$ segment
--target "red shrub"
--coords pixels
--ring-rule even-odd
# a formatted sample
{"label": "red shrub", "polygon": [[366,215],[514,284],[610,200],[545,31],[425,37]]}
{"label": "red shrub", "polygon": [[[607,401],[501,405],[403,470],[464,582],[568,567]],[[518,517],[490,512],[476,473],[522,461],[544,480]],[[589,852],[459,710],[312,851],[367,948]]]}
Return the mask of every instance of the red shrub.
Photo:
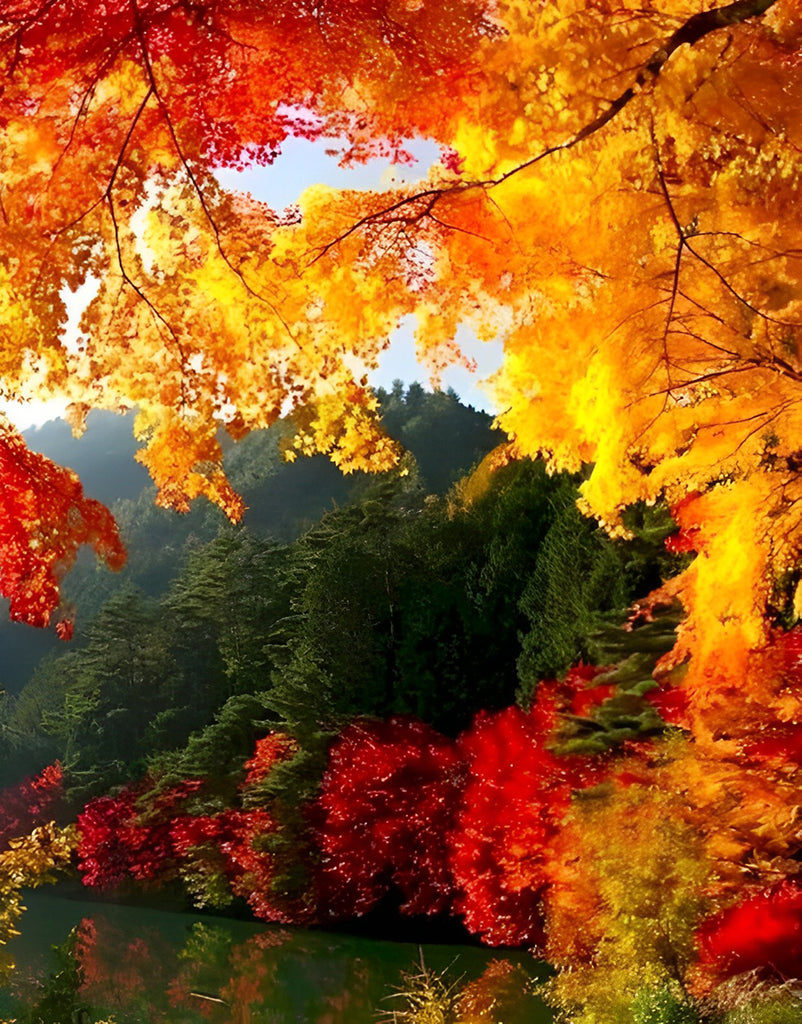
{"label": "red shrub", "polygon": [[29,834],[35,827],[58,817],[63,791],[63,776],[61,764],[57,761],[35,776],[26,778],[20,784],[3,789],[0,793],[0,850],[5,849],[10,839]]}
{"label": "red shrub", "polygon": [[116,887],[128,876],[143,881],[163,880],[175,874],[176,860],[171,834],[175,818],[181,815],[179,806],[203,786],[202,780],[187,780],[158,795],[143,809],[138,800],[151,784],[147,779],[135,786],[128,787],[115,797],[101,797],[90,801],[78,817],[77,822],[80,834],[78,850],[79,866],[85,885],[100,888]]}
{"label": "red shrub", "polygon": [[226,869],[234,894],[245,898],[256,916],[265,920],[291,924],[295,917],[281,902],[270,898],[275,867],[273,855],[263,847],[265,840],[276,828],[276,822],[264,808],[245,811],[228,811],[222,814],[224,834],[221,838],[220,847],[225,857]]}
{"label": "red shrub", "polygon": [[171,840],[174,853],[179,859],[187,856],[192,849],[200,847],[211,846],[218,847],[224,830],[223,826],[222,815],[201,815],[197,816],[183,815],[172,820],[170,827]]}
{"label": "red shrub", "polygon": [[[468,778],[452,838],[452,868],[460,893],[456,904],[468,927],[490,945],[539,946],[544,940],[541,901],[547,878],[548,849],[575,790],[592,784],[600,778],[600,766],[586,758],[560,757],[546,747],[563,709],[574,713],[575,700],[587,701],[588,692],[585,686],[600,670],[581,667],[569,674],[564,683],[540,683],[535,704],[527,714],[515,706],[493,714],[481,713],[459,740],[461,752],[467,763]],[[605,700],[607,687],[596,687],[597,696]]]}
{"label": "red shrub", "polygon": [[171,842],[182,876],[197,878],[195,896],[202,893],[204,876],[211,880],[216,875],[225,877],[232,893],[247,900],[256,916],[265,920],[292,923],[296,916],[286,904],[271,897],[272,884],[275,868],[273,855],[264,847],[264,842],[277,828],[276,822],[266,809],[257,808],[248,810],[230,809],[213,816],[187,816],[176,818],[171,824]]}
{"label": "red shrub", "polygon": [[[236,806],[212,815],[192,815],[186,811],[187,801],[204,786],[203,780],[186,780],[161,792],[153,792],[153,781],[146,779],[115,797],[104,797],[91,801],[79,816],[79,868],[86,886],[114,887],[127,878],[160,882],[180,874],[186,882],[191,879],[194,895],[209,903],[207,888],[217,876],[225,892],[226,881],[234,894],[246,898],[258,916],[271,920],[287,920],[287,913],[273,904],[269,896],[273,870],[273,858],[262,846],[261,839],[276,829],[275,821],[266,809],[259,807],[244,810]],[[240,789],[244,792],[267,776],[276,762],[290,755],[296,746],[287,736],[272,733],[257,742],[255,754],[245,765],[246,775]]]}
{"label": "red shrub", "polygon": [[699,519],[700,513],[696,505],[697,500],[701,497],[700,491],[690,493],[675,505],[671,509],[672,516],[678,525],[678,531],[666,538],[664,542],[665,548],[673,554],[687,553],[693,551],[700,551],[703,541]]}
{"label": "red shrub", "polygon": [[394,885],[403,897],[402,912],[409,914],[434,914],[449,908],[453,889],[448,854],[448,840],[463,781],[463,765],[454,743],[419,721],[396,716],[385,722],[357,721],[347,728],[332,747],[318,803],[319,823],[315,837],[323,857],[319,881],[320,904],[331,915],[343,918],[369,912]]}
{"label": "red shrub", "polygon": [[256,742],[256,749],[253,757],[244,763],[246,774],[242,784],[242,788],[261,781],[269,775],[275,764],[288,758],[297,751],[297,743],[288,736],[280,733],[270,733]]}
{"label": "red shrub", "polygon": [[104,796],[91,801],[78,816],[77,822],[80,835],[78,849],[79,867],[85,885],[98,888],[114,888],[129,876],[131,864],[131,833],[136,815],[135,807],[136,793],[130,788],[115,797]]}
{"label": "red shrub", "polygon": [[711,917],[698,930],[697,937],[702,973],[709,979],[718,980],[755,969],[768,969],[780,978],[802,978],[802,884],[786,881]]}
{"label": "red shrub", "polygon": [[[130,849],[130,874],[138,880],[162,880],[174,876],[176,868],[176,857],[172,839],[172,827],[175,819],[186,815],[182,805],[205,785],[202,780],[185,780],[145,802],[145,806],[140,806],[138,815],[128,834]],[[147,782],[142,784],[142,788],[146,788]]]}
{"label": "red shrub", "polygon": [[764,734],[758,739],[743,743],[742,748],[743,754],[751,761],[763,762],[770,761],[777,761],[784,765],[802,765],[802,723],[778,723],[767,727]]}

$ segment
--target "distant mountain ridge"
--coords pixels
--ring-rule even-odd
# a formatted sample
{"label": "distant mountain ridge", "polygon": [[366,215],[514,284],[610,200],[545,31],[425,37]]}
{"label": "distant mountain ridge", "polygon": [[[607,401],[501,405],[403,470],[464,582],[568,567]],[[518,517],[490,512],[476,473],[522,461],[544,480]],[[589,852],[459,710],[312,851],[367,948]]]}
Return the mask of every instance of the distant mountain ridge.
{"label": "distant mountain ridge", "polygon": [[133,436],[133,412],[122,415],[95,409],[87,416],[87,428],[83,436],[76,438],[68,424],[62,420],[52,420],[41,426],[24,431],[25,440],[30,448],[43,454],[58,464],[73,469],[80,477],[86,494],[108,505],[120,499],[136,498],[149,483],[148,471],[134,459],[139,446]]}

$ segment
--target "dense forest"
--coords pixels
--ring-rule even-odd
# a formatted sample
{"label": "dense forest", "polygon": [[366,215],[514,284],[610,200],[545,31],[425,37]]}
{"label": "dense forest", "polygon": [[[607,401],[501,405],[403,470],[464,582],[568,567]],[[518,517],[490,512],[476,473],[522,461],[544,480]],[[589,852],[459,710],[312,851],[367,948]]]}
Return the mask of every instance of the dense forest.
{"label": "dense forest", "polygon": [[[146,772],[206,775],[225,766],[236,772],[263,731],[280,729],[315,747],[356,717],[413,714],[438,729],[456,735],[477,711],[530,701],[536,679],[561,673],[590,653],[595,633],[660,581],[659,541],[673,528],[669,519],[649,525],[636,548],[613,544],[575,509],[577,479],[564,475],[549,477],[539,463],[515,463],[494,474],[482,460],[497,444],[487,415],[461,406],[454,394],[399,387],[381,396],[386,425],[411,453],[400,472],[347,478],[321,459],[288,466],[280,461],[281,428],[251,436],[229,451],[228,471],[250,506],[242,526],[232,526],[208,503],[184,516],[158,509],[134,462],[118,458],[123,434],[108,434],[115,419],[101,415],[85,441],[68,443],[55,425],[33,433],[64,461],[81,452],[87,486],[124,495],[113,503],[129,552],[128,566],[116,576],[88,564],[76,568],[65,589],[81,599],[76,639],[66,648],[25,627],[4,624],[4,632],[32,651],[15,659],[18,666],[39,657],[28,678],[21,680],[10,657],[2,719],[2,774],[7,785],[57,759],[64,767],[70,801],[74,806]],[[126,475],[107,474],[101,444]]]}
{"label": "dense forest", "polygon": [[[87,494],[112,506],[126,544],[129,559],[121,573],[113,574],[98,566],[86,550],[65,584],[65,603],[80,605],[79,640],[86,624],[125,581],[152,598],[162,595],[180,570],[190,550],[216,537],[229,520],[207,500],[198,501],[187,514],[178,516],[153,504],[156,491],[143,467],[135,461],[137,446],[132,435],[133,414],[119,415],[96,410],[88,417],[86,434],[77,439],[64,421],[57,420],[30,431],[27,437],[32,448],[74,469],[86,483]],[[292,432],[291,423],[279,423],[272,429],[254,433],[235,445],[221,433],[220,442],[225,446],[227,471],[248,502],[243,524],[250,534],[287,543],[318,521],[323,514],[368,487],[373,476],[358,472],[346,478],[325,458],[304,459],[290,467],[282,458],[282,449]],[[415,383],[405,391],[400,384],[390,393],[382,393],[385,422],[414,456],[419,484],[427,492],[444,494],[472,464],[498,443],[487,415],[461,406],[452,393],[429,394]],[[19,693],[44,653],[60,648],[54,632],[46,633],[4,618],[0,619],[0,636],[5,654],[0,683],[9,693]]]}
{"label": "dense forest", "polygon": [[[112,505],[128,550],[128,562],[120,573],[108,573],[88,556],[75,567],[65,586],[65,603],[80,607],[74,642],[65,646],[55,635],[4,619],[0,624],[4,651],[3,760],[6,778],[46,761],[55,750],[69,764],[66,738],[56,741],[45,723],[70,720],[87,700],[87,722],[113,717],[126,703],[125,696],[106,691],[117,671],[110,661],[101,670],[98,652],[116,650],[119,662],[146,685],[157,708],[185,708],[175,715],[175,735],[166,722],[157,750],[206,723],[228,696],[261,690],[269,684],[274,662],[259,647],[268,644],[275,623],[287,620],[289,596],[299,574],[318,560],[310,553],[326,542],[309,539],[303,549],[299,539],[328,516],[330,533],[359,530],[348,509],[377,499],[388,507],[388,529],[393,518],[422,510],[429,495],[442,495],[498,443],[487,415],[461,406],[454,393],[427,393],[417,384],[405,390],[399,383],[392,392],[381,394],[387,425],[411,451],[409,466],[392,480],[359,473],[346,478],[323,457],[288,465],[282,460],[282,443],[291,429],[283,423],[227,447],[227,470],[249,503],[243,525],[233,527],[217,508],[202,500],[185,516],[155,506],[147,474],[133,459],[136,449],[131,433],[131,416],[93,413],[85,436],[76,440],[66,424],[58,420],[30,432],[30,445],[74,468],[86,479],[87,492]],[[152,715],[131,691],[127,699],[145,723]],[[91,662],[108,680],[102,685],[85,675]],[[96,691],[104,693],[96,713],[90,708]],[[124,736],[112,728],[111,745]],[[249,647],[242,632],[252,633]]]}
{"label": "dense forest", "polygon": [[[662,584],[691,563],[687,536],[662,504],[633,506],[626,514],[627,536],[615,540],[576,507],[584,474],[549,474],[541,461],[507,459],[486,415],[461,406],[456,396],[399,385],[380,395],[387,426],[409,451],[398,469],[381,475],[344,477],[315,460],[287,466],[281,459],[284,425],[228,447],[229,470],[251,505],[242,524],[232,525],[207,503],[182,516],[154,507],[152,491],[135,478],[110,481],[128,496],[113,504],[130,551],[127,567],[116,575],[79,563],[64,590],[81,595],[74,639],[31,647],[29,673],[7,689],[2,704],[0,884],[8,890],[0,927],[12,928],[21,910],[18,879],[47,852],[34,884],[59,872],[96,895],[283,923],[358,928],[371,934],[472,939],[494,946],[555,949],[585,964],[558,928],[544,931],[544,907],[573,930],[576,886],[596,872],[603,888],[614,877],[615,849],[633,841],[649,853],[644,871],[578,911],[625,946],[639,936],[633,962],[646,978],[666,957],[659,936],[667,911],[680,923],[695,876],[693,837],[668,818],[651,827],[641,796],[667,764],[661,752],[680,740],[688,707],[679,683],[686,668],[670,659],[681,608]],[[678,933],[697,978],[722,980],[764,956],[737,915],[763,912],[747,904]],[[646,985],[627,1011],[660,1009],[662,1022],[703,1020],[685,996]],[[576,979],[587,993],[587,1021],[604,1022],[611,1002],[601,974],[582,975]],[[798,632],[790,630],[769,653],[790,674],[798,672]],[[770,770],[784,734],[750,748],[750,773]],[[652,899],[660,878],[673,879],[668,911]],[[780,936],[771,951],[781,968],[797,954]],[[100,421],[88,444],[112,437],[113,424]],[[790,997],[783,989],[770,1005],[784,1013]],[[574,1003],[570,991],[551,996],[558,1007]],[[638,907],[638,928],[624,909]],[[721,953],[734,942],[738,958]],[[709,1018],[735,1024],[739,1016]]]}
{"label": "dense forest", "polygon": [[[470,727],[477,713],[532,705],[538,679],[561,677],[572,665],[616,663],[603,695],[621,691],[602,708],[565,714],[561,736],[566,750],[598,751],[664,728],[644,694],[655,687],[650,668],[672,640],[672,613],[626,633],[627,608],[680,564],[662,542],[676,527],[665,512],[643,509],[630,518],[636,540],[615,543],[576,509],[578,477],[547,474],[542,464],[525,460],[498,466],[497,438],[486,415],[461,406],[455,395],[399,385],[380,396],[386,426],[409,450],[401,469],[384,475],[345,477],[317,459],[289,467],[281,462],[282,427],[248,438],[228,451],[228,471],[250,506],[242,525],[233,526],[208,504],[182,516],[156,508],[138,475],[112,478],[104,473],[96,445],[115,439],[110,420],[91,424],[85,458],[98,472],[97,483],[127,495],[113,504],[130,552],[127,567],[116,576],[85,564],[75,569],[66,592],[82,595],[73,643],[33,649],[39,663],[5,695],[2,711],[2,773],[8,787],[56,762],[64,820],[80,813],[85,837],[99,824],[92,815],[118,792],[128,814],[126,827],[179,811],[208,819],[241,809],[270,807],[282,826],[272,838],[272,855],[294,864],[289,876],[277,870],[269,882],[283,907],[309,901],[309,875],[317,862],[309,816],[298,811],[318,800],[334,747],[351,742],[365,724],[408,733],[404,743],[450,742]],[[311,918],[347,918],[374,908],[377,899],[353,899],[315,895]],[[237,890],[189,873],[184,885],[199,905],[229,905]],[[101,886],[130,884],[131,868],[109,867],[108,852],[93,851],[105,864],[86,869],[86,881]],[[68,449],[69,445],[53,427],[41,430],[41,439]],[[391,908],[403,894],[382,883]]]}

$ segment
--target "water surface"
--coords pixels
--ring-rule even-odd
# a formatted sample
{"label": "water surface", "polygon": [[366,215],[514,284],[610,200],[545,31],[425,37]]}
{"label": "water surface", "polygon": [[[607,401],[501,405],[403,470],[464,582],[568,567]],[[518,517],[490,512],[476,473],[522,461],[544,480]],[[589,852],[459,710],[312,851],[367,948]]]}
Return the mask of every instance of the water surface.
{"label": "water surface", "polygon": [[477,1018],[502,1024],[549,1024],[551,1015],[536,993],[537,981],[547,975],[544,967],[526,955],[457,946],[417,946],[294,928],[279,927],[147,909],[76,901],[37,892],[29,894],[21,934],[10,947],[18,969],[0,994],[0,1020],[31,1024],[82,1024],[113,1018],[116,1024],[375,1024],[378,1012],[403,1008],[394,994],[403,984],[403,975],[420,969],[421,956],[425,966],[469,988]]}

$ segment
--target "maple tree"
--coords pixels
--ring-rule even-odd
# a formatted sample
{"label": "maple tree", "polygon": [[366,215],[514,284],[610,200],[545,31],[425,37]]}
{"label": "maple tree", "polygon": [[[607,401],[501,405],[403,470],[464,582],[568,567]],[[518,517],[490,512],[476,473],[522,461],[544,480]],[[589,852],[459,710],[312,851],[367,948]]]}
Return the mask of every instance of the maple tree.
{"label": "maple tree", "polygon": [[27,778],[15,786],[6,787],[0,791],[0,849],[6,848],[9,841],[29,834],[34,827],[42,825],[59,816],[63,799],[63,774],[61,765],[57,760],[35,776]]}
{"label": "maple tree", "polygon": [[452,869],[458,895],[455,903],[469,930],[491,945],[521,945],[541,949],[545,940],[542,904],[545,887],[549,884],[548,865],[553,856],[550,849],[574,792],[602,781],[603,774],[592,760],[558,756],[547,747],[562,711],[583,711],[579,702],[593,703],[596,687],[584,688],[596,672],[575,669],[562,685],[541,682],[534,704],[527,714],[515,706],[491,715],[480,714],[458,742],[467,767],[464,791],[450,837]]}
{"label": "maple tree", "polygon": [[463,760],[451,741],[417,720],[396,716],[384,722],[355,721],[340,735],[331,749],[314,815],[318,820],[314,838],[321,852],[315,890],[320,912],[341,918],[363,914],[375,908],[387,893],[395,891],[402,897],[400,911],[407,914],[438,914],[451,908],[454,887],[448,853],[448,837],[453,827],[464,776]]}
{"label": "maple tree", "polygon": [[[52,612],[60,606],[59,582],[75,561],[78,549],[83,544],[92,544],[98,555],[112,568],[119,568],[124,563],[125,555],[112,515],[99,502],[86,498],[76,475],[27,448],[23,439],[8,428],[0,439],[0,475],[3,485],[0,501],[0,595],[10,599],[10,617],[37,626],[48,625]],[[61,638],[70,639],[73,628],[71,613],[65,608],[56,626]]]}
{"label": "maple tree", "polygon": [[78,866],[85,886],[109,890],[133,881],[154,887],[179,878],[197,906],[226,907],[236,895],[246,899],[257,916],[269,920],[301,920],[304,912],[289,899],[272,898],[271,883],[276,861],[263,842],[279,826],[258,792],[258,786],[277,763],[294,753],[294,743],[281,734],[269,734],[257,741],[255,753],[242,767],[245,773],[235,798],[221,807],[204,779],[186,779],[169,786],[160,786],[149,776],[123,788],[116,796],[101,796],[90,801],[78,816]]}

